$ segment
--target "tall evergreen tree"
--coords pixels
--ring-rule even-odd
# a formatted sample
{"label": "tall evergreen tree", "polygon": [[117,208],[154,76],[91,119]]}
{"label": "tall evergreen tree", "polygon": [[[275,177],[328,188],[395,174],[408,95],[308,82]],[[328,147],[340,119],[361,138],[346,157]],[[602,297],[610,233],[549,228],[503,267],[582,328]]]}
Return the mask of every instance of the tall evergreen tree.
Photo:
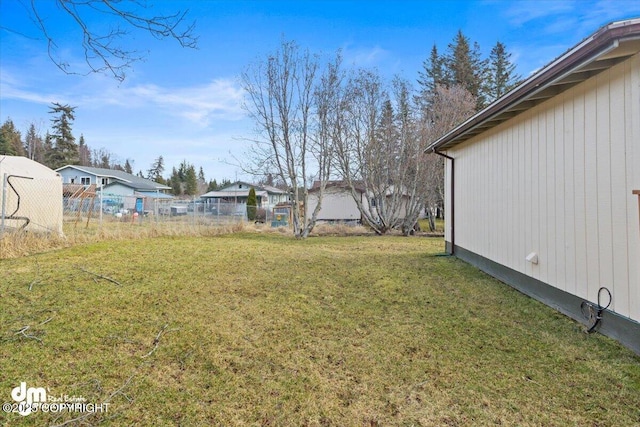
{"label": "tall evergreen tree", "polygon": [[55,116],[51,119],[52,125],[52,131],[51,135],[53,142],[52,150],[48,159],[49,167],[55,169],[68,164],[79,164],[79,158],[78,147],[75,142],[75,138],[72,133],[72,124],[75,118],[75,108],[68,105],[64,105],[57,103],[52,103],[49,113]]}
{"label": "tall evergreen tree", "polygon": [[86,144],[83,134],[81,134],[79,139],[78,146],[79,164],[83,166],[92,166],[91,152],[90,148]]}
{"label": "tall evergreen tree", "polygon": [[197,192],[197,178],[194,166],[190,164],[186,172],[185,181],[185,185],[184,194],[189,195],[195,195]]}
{"label": "tall evergreen tree", "polygon": [[418,83],[421,88],[419,96],[421,100],[428,100],[435,91],[436,86],[441,85],[447,85],[448,87],[447,74],[445,68],[445,58],[439,55],[437,47],[434,43],[429,58],[423,62],[423,70],[418,73],[419,74]]}
{"label": "tall evergreen tree", "polygon": [[179,175],[178,170],[174,167],[173,166],[172,173],[169,179],[168,184],[171,188],[171,192],[172,194],[177,196],[182,195],[182,182]]}
{"label": "tall evergreen tree", "polygon": [[52,163],[51,162],[51,158],[53,155],[53,138],[49,132],[47,130],[44,141],[43,154],[43,156],[44,162],[42,163],[51,168]]}
{"label": "tall evergreen tree", "polygon": [[24,156],[25,153],[21,138],[21,133],[16,128],[13,122],[9,117],[2,126],[0,126],[0,154],[19,156]]}
{"label": "tall evergreen tree", "polygon": [[180,164],[178,170],[178,174],[179,178],[182,183],[186,182],[187,176],[187,172],[190,166],[185,159]]}
{"label": "tall evergreen tree", "polygon": [[208,182],[207,192],[219,190],[217,189],[219,188],[216,180],[214,179]]}
{"label": "tall evergreen tree", "polygon": [[486,103],[486,97],[483,88],[483,79],[485,75],[487,65],[486,60],[481,60],[479,45],[474,42],[472,47],[470,40],[459,30],[453,42],[448,45],[448,54],[446,58],[447,78],[449,85],[460,85],[466,89],[476,99],[477,109],[481,109]]}
{"label": "tall evergreen tree", "polygon": [[491,51],[488,64],[487,91],[488,101],[492,102],[508,92],[516,86],[522,77],[514,73],[516,66],[511,61],[511,53],[507,52],[505,45],[498,41]]}
{"label": "tall evergreen tree", "polygon": [[162,175],[164,171],[164,160],[161,154],[153,163],[148,171],[147,178],[156,182],[163,184],[165,184],[165,181]]}
{"label": "tall evergreen tree", "polygon": [[128,159],[126,159],[124,167],[124,171],[127,173],[131,174],[133,173],[132,169],[132,165],[130,160]]}

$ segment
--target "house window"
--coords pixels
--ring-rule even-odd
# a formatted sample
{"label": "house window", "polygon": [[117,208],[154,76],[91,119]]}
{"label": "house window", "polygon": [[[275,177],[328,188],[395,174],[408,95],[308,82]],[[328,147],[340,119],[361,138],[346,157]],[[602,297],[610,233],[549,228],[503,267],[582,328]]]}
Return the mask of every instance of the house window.
{"label": "house window", "polygon": [[90,185],[90,178],[88,177],[82,177],[81,180],[81,184],[84,185]]}
{"label": "house window", "polygon": [[242,184],[239,184],[239,189],[243,188],[242,187]]}
{"label": "house window", "polygon": [[101,185],[103,186],[108,184],[108,178],[103,178],[105,177],[101,178]]}

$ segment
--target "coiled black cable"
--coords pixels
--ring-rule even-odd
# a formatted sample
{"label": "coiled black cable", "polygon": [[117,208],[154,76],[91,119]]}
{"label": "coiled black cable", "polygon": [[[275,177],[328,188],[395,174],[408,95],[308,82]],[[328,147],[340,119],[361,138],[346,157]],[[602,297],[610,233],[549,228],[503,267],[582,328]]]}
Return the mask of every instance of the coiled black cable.
{"label": "coiled black cable", "polygon": [[[587,301],[583,301],[581,304],[581,310],[583,314],[588,321],[589,327],[585,332],[590,333],[594,332],[600,322],[602,318],[602,314],[610,305],[612,301],[612,296],[610,291],[606,287],[602,287],[598,290],[597,299],[597,305]],[[604,290],[608,295],[609,300],[606,306],[602,306],[601,301],[601,294]]]}

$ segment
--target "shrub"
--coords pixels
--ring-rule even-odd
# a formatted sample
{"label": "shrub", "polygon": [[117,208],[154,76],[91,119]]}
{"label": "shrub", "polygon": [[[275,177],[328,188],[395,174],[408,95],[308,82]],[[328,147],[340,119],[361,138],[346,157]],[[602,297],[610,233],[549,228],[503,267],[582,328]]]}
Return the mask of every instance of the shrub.
{"label": "shrub", "polygon": [[256,217],[257,205],[257,200],[255,190],[254,188],[251,188],[248,195],[247,202],[247,219],[250,221],[254,221]]}

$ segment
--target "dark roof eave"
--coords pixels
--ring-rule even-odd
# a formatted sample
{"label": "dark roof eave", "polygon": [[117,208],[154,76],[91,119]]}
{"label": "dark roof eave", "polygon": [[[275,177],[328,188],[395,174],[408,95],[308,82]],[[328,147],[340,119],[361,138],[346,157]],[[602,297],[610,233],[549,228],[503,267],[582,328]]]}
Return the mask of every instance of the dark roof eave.
{"label": "dark roof eave", "polygon": [[[429,145],[425,151],[431,152],[448,149],[474,136],[487,130],[532,107],[591,77],[604,69],[597,67],[589,68],[588,65],[619,46],[619,42],[624,39],[635,39],[640,37],[640,19],[635,19],[613,23],[603,27],[598,31],[564,54],[496,101]],[[550,94],[535,96],[552,87],[558,83],[557,94],[552,89]],[[522,102],[530,102],[529,106],[518,107]],[[609,61],[606,66],[611,66],[620,61]],[[563,83],[564,79],[570,77],[573,73],[577,74],[572,79],[568,79]],[[620,60],[627,58],[631,55],[622,56]],[[481,125],[485,125],[482,129],[478,129]],[[496,124],[486,123],[492,121]]]}

